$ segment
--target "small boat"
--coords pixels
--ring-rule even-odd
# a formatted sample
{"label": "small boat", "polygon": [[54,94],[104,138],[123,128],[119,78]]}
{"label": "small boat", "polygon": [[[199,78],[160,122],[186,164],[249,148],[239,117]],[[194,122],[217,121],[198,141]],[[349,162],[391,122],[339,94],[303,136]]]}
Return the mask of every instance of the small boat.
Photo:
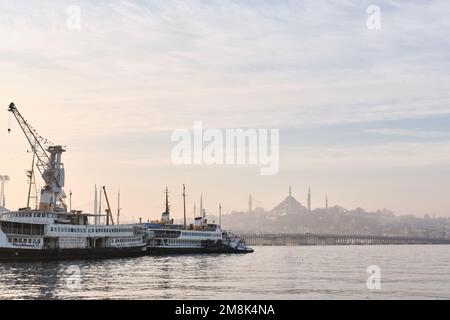
{"label": "small boat", "polygon": [[245,241],[233,233],[229,231],[228,232],[224,232],[223,236],[224,242],[224,247],[228,249],[230,253],[253,253],[254,251],[252,248],[248,247]]}

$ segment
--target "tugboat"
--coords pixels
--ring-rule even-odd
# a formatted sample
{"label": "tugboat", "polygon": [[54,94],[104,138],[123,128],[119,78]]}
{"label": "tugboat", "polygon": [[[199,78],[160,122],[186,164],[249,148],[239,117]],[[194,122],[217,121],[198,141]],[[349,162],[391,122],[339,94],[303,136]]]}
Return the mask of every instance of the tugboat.
{"label": "tugboat", "polygon": [[[0,213],[0,261],[21,260],[31,260],[94,258],[133,256],[145,254],[147,242],[146,237],[146,229],[141,225],[133,225],[129,224],[115,225],[113,219],[105,187],[103,188],[108,206],[105,215],[84,213],[80,211],[73,210],[67,211],[64,189],[65,173],[63,164],[61,160],[65,147],[58,145],[50,145],[44,149],[47,140],[41,137],[28,123],[22,116],[12,102],[8,110],[14,115],[27,139],[33,152],[33,171],[36,158],[36,167],[44,180],[45,184],[40,193],[38,208],[34,209],[27,207],[15,211]],[[101,217],[106,217],[106,224],[99,224]]]}
{"label": "tugboat", "polygon": [[246,242],[233,233],[229,231],[224,231],[223,234],[223,244],[224,250],[225,252],[234,253],[251,253],[255,251],[251,248],[247,246]]}
{"label": "tugboat", "polygon": [[[174,220],[170,218],[170,211],[168,197],[168,190],[166,187],[165,196],[165,211],[162,213],[161,220],[152,222],[145,224],[147,231],[147,253],[150,254],[209,253],[250,253],[254,250],[247,247],[245,241],[241,239],[231,232],[221,230],[220,224],[208,223],[206,216],[206,211],[203,207],[201,197],[200,206],[201,216],[194,219],[194,223],[188,226],[186,224],[186,214],[184,214],[184,224],[174,224]],[[183,185],[183,197],[185,197],[185,188]],[[184,205],[184,213],[187,211]]]}

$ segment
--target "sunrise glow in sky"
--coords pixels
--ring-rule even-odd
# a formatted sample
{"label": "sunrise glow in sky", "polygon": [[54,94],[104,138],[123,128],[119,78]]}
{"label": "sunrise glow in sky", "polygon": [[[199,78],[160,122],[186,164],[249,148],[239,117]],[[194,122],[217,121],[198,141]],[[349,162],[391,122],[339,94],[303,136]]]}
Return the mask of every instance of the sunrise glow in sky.
{"label": "sunrise glow in sky", "polygon": [[[367,29],[367,8],[372,1],[202,1],[198,0],[178,1],[2,1],[0,5],[0,146],[0,173],[12,177],[7,186],[7,207],[14,210],[25,205],[27,188],[25,172],[32,161],[25,138],[6,110],[12,100],[43,137],[68,146],[63,160],[67,171],[66,190],[73,191],[73,206],[92,212],[94,185],[107,185],[112,197],[121,188],[123,213],[128,218],[156,219],[163,210],[163,189],[169,186],[174,217],[182,217],[182,184],[186,183],[189,211],[203,192],[206,209],[215,214],[220,200],[225,211],[245,210],[250,192],[255,205],[270,209],[286,196],[291,183],[296,199],[306,204],[307,188],[311,187],[313,207],[323,207],[326,193],[331,205],[372,210],[387,208],[401,214],[450,216],[450,1],[376,1],[381,10],[381,30]],[[178,128],[192,129],[195,120],[210,128],[275,128],[280,130],[280,169],[277,175],[261,176],[259,166],[207,165],[174,165],[171,161],[171,133]],[[68,8],[71,4],[80,8],[80,29],[67,28]]]}

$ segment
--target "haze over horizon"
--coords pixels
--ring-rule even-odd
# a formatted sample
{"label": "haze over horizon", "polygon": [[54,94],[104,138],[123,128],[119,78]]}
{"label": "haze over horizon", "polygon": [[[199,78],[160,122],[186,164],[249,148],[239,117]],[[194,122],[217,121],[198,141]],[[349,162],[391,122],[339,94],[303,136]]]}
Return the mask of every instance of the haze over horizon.
{"label": "haze over horizon", "polygon": [[[12,177],[6,188],[7,208],[25,207],[27,188],[25,172],[31,164],[28,144],[19,127],[6,110],[10,102],[15,102],[20,111],[42,136],[68,147],[63,159],[66,170],[66,193],[73,192],[73,208],[92,211],[95,184],[106,186],[115,212],[117,189],[121,189],[123,218],[157,219],[164,208],[164,187],[169,186],[174,218],[182,217],[182,183],[187,185],[188,217],[192,217],[194,201],[198,206],[201,193],[209,212],[216,213],[220,201],[224,211],[246,210],[249,194],[253,194],[253,207],[272,208],[286,196],[290,184],[297,199],[305,205],[308,187],[312,187],[312,208],[324,206],[326,193],[330,204],[373,211],[386,208],[398,214],[431,215],[450,217],[450,34],[450,3],[446,1],[376,1],[381,10],[381,30],[369,30],[366,25],[368,1],[231,1],[87,1],[28,1],[0,2],[0,105],[0,173]],[[280,130],[280,170],[276,176],[260,176],[259,166],[187,165],[175,166],[171,161],[171,131],[181,128],[191,129],[198,119],[211,128],[275,128]],[[80,6],[81,30],[67,29],[67,8],[72,5]]]}

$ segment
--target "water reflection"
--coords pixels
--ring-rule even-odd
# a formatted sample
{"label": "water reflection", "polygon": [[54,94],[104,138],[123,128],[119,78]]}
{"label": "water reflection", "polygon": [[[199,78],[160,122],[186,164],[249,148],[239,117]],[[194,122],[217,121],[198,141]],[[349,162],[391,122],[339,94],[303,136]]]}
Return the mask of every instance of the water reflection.
{"label": "water reflection", "polygon": [[[85,260],[54,262],[12,263],[0,263],[0,298],[5,299],[211,299],[264,299],[357,298],[450,298],[450,275],[446,267],[450,264],[449,246],[360,246],[324,247],[258,247],[252,255],[194,255],[152,256],[103,260]],[[373,264],[380,265],[382,272],[382,291],[368,291],[366,284],[366,267]],[[79,285],[71,286],[71,278],[79,270]]]}

